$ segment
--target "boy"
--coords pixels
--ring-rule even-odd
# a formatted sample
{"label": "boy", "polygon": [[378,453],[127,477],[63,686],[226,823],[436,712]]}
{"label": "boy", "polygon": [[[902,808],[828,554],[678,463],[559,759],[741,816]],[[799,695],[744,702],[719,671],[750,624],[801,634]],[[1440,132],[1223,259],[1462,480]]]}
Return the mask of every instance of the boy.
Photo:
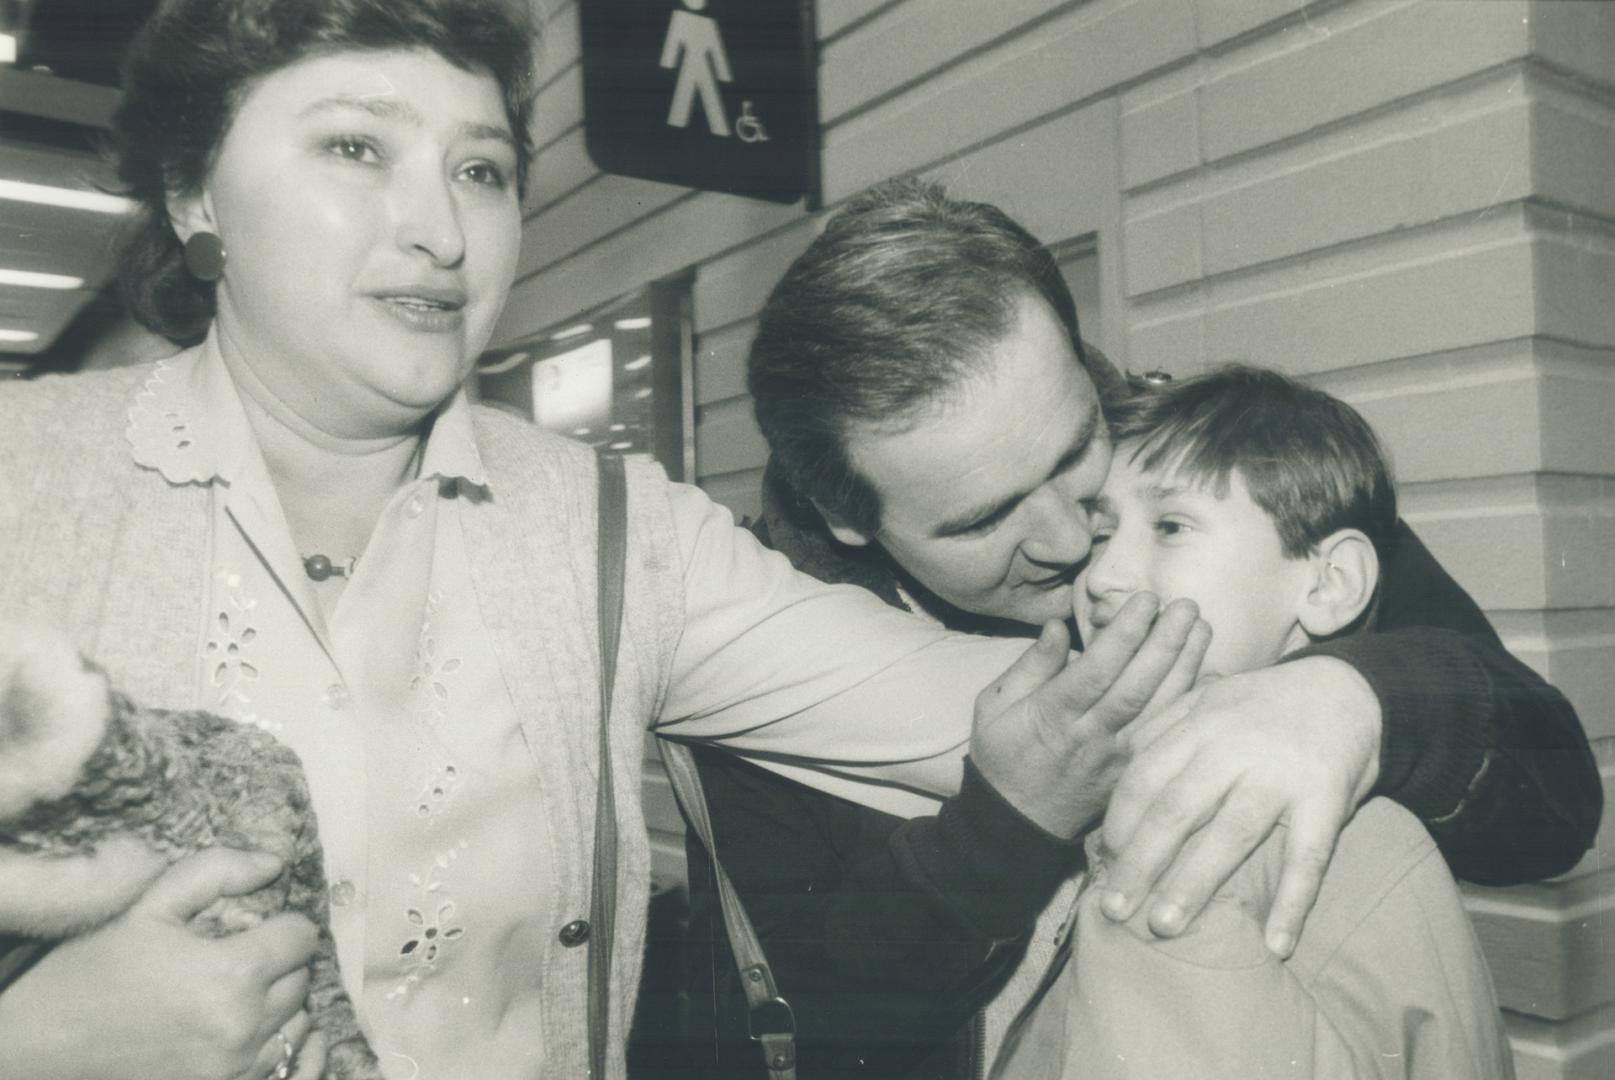
{"label": "boy", "polygon": [[[1455,884],[1423,825],[1399,805],[1378,798],[1364,805],[1341,835],[1316,906],[1289,960],[1280,961],[1263,946],[1263,905],[1284,854],[1282,826],[1239,869],[1191,929],[1178,939],[1156,939],[1141,916],[1120,924],[1101,916],[1107,876],[1096,834],[1088,841],[1092,871],[1074,911],[1069,953],[1016,1024],[993,1074],[1004,1077],[1360,1077],[1496,1078],[1513,1076],[1492,985]],[[1201,672],[1225,676],[1273,664],[1309,643],[1354,631],[1376,599],[1382,548],[1396,521],[1395,491],[1380,448],[1368,425],[1347,405],[1272,372],[1234,367],[1141,393],[1110,412],[1115,451],[1109,475],[1093,505],[1094,553],[1078,581],[1077,620],[1085,638],[1105,624],[1135,591],[1194,599],[1214,634]]]}

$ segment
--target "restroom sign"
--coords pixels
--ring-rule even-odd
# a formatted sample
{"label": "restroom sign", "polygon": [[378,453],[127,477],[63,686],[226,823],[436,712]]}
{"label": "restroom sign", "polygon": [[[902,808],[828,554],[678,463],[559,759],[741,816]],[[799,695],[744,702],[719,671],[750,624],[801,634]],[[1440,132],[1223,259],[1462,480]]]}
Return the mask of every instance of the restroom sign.
{"label": "restroom sign", "polygon": [[818,202],[818,148],[816,59],[811,0],[580,0],[585,140],[590,157],[605,172],[786,203],[805,198],[815,208]]}

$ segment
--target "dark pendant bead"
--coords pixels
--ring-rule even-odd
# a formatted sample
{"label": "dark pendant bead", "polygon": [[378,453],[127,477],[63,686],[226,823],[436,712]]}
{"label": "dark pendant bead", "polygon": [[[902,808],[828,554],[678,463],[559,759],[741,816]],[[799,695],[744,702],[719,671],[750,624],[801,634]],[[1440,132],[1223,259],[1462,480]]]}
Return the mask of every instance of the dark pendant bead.
{"label": "dark pendant bead", "polygon": [[316,554],[305,558],[304,563],[307,576],[315,582],[322,582],[332,576],[333,568],[331,561],[325,555]]}

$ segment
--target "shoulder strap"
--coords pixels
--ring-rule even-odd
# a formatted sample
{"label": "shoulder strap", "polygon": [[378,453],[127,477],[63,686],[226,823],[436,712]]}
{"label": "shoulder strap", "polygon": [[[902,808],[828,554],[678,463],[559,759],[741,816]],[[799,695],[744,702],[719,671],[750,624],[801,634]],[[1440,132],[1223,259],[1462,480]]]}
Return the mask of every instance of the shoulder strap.
{"label": "shoulder strap", "polygon": [[599,458],[598,529],[598,611],[601,710],[596,815],[588,964],[588,1018],[591,1076],[596,1080],[606,1078],[609,1046],[611,954],[613,945],[617,886],[617,866],[615,804],[610,745],[610,716],[621,620],[626,552],[626,479],[622,458],[614,456]]}
{"label": "shoulder strap", "polygon": [[795,1080],[795,1022],[790,1005],[780,994],[754,928],[731,881],[722,866],[717,853],[709,813],[696,763],[688,746],[663,737],[657,743],[679,803],[691,828],[696,831],[707,851],[716,881],[725,926],[747,1001],[750,1038],[760,1043],[770,1080]]}

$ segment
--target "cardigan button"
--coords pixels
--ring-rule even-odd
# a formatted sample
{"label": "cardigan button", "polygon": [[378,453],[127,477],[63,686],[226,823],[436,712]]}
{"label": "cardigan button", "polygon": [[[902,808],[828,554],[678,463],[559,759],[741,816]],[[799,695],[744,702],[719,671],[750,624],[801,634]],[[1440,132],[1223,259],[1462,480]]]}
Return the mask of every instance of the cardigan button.
{"label": "cardigan button", "polygon": [[569,948],[578,946],[586,942],[590,936],[590,927],[587,921],[580,919],[570,922],[561,928],[558,937],[559,942],[564,946]]}

